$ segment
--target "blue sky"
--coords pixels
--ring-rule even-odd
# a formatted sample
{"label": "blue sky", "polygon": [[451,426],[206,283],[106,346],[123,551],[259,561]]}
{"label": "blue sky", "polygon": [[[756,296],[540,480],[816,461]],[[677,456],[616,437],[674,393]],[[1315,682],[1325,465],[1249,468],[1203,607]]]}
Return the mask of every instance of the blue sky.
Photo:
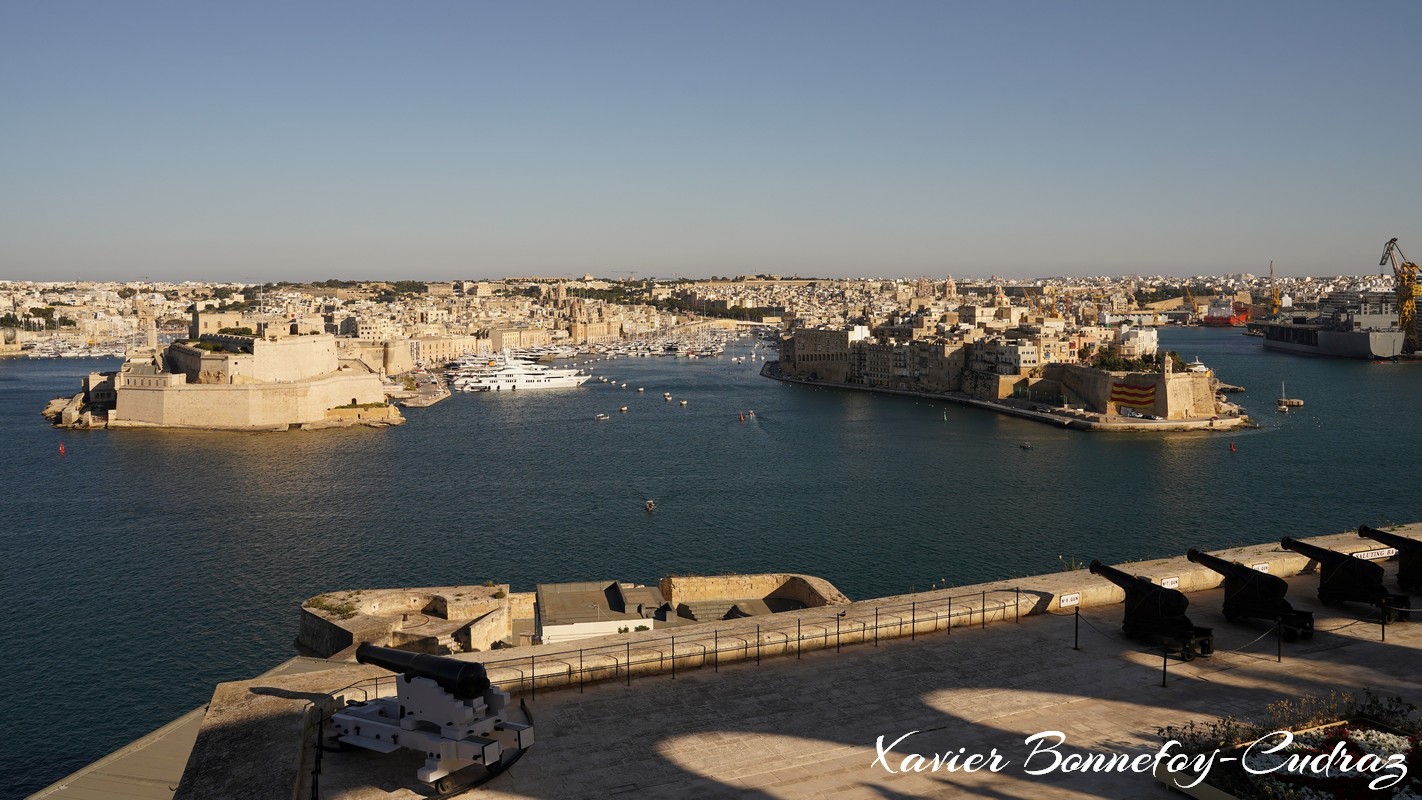
{"label": "blue sky", "polygon": [[0,279],[310,279],[333,277],[448,279],[530,274],[683,277],[767,272],[827,276],[1178,274],[1241,272],[1325,275],[1372,272],[1388,237],[1422,254],[1422,3],[1208,2],[472,2],[7,2],[0,4]]}

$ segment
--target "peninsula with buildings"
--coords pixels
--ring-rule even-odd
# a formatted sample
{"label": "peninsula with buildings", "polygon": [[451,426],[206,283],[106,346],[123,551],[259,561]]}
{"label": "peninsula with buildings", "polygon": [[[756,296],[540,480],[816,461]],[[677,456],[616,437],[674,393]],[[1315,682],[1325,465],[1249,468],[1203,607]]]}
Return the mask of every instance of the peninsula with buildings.
{"label": "peninsula with buildings", "polygon": [[399,424],[403,418],[393,402],[405,402],[424,371],[466,356],[537,347],[579,352],[713,326],[775,329],[782,354],[764,370],[768,377],[819,385],[933,396],[1074,428],[1124,430],[1226,429],[1249,424],[1243,410],[1225,400],[1228,389],[1209,368],[1160,351],[1155,328],[1166,325],[1222,325],[1253,333],[1280,314],[1299,316],[1337,296],[1393,290],[1391,276],[1264,278],[1242,273],[1228,276],[1004,279],[825,279],[764,275],[688,280],[535,277],[440,282],[331,280],[313,283],[0,282],[0,355],[27,357],[125,356],[118,371],[88,374],[79,393],[52,401],[45,413],[59,425],[78,427],[164,427],[263,430]]}

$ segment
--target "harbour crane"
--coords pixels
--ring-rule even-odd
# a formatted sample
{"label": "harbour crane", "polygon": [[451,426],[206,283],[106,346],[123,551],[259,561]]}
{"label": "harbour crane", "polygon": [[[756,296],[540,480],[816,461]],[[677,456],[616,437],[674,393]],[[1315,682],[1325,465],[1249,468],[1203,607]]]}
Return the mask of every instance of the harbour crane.
{"label": "harbour crane", "polygon": [[1417,283],[1419,268],[1415,262],[1408,262],[1399,245],[1395,236],[1387,242],[1379,266],[1386,266],[1390,264],[1394,272],[1396,303],[1398,315],[1398,327],[1404,331],[1403,353],[1416,353],[1419,348],[1419,339],[1416,309]]}
{"label": "harbour crane", "polygon": [[1280,293],[1275,282],[1273,261],[1271,260],[1269,267],[1269,275],[1271,299],[1270,311],[1271,315],[1278,315],[1281,310],[1281,304]]}

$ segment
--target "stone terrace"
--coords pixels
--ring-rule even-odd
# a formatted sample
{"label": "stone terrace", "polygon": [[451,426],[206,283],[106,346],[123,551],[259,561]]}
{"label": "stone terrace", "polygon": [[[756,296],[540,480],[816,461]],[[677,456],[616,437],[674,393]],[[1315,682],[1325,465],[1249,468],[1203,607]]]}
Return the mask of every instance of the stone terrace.
{"label": "stone terrace", "polygon": [[[484,789],[508,797],[600,797],[627,791],[650,797],[722,796],[811,797],[1166,797],[1147,774],[1026,776],[1023,736],[1043,730],[1064,730],[1070,749],[1115,754],[1154,751],[1156,727],[1226,714],[1252,715],[1278,699],[1364,686],[1418,700],[1416,670],[1422,622],[1388,626],[1386,639],[1360,606],[1323,607],[1314,599],[1315,575],[1290,577],[1294,607],[1316,611],[1319,632],[1313,640],[1285,644],[1282,664],[1274,660],[1275,643],[1263,623],[1226,624],[1219,611],[1218,576],[1179,558],[1129,565],[1130,573],[1177,578],[1191,597],[1194,624],[1216,627],[1216,657],[1169,664],[1168,684],[1161,688],[1161,654],[1120,636],[1119,589],[1082,571],[912,596],[877,600],[797,612],[806,640],[798,647],[782,632],[756,628],[765,621],[743,620],[682,629],[675,648],[675,677],[666,637],[625,636],[584,643],[584,649],[539,647],[484,654],[495,682],[523,696],[535,718],[538,742],[518,765]],[[223,763],[269,764],[262,784],[310,796],[298,714],[308,701],[355,680],[388,672],[348,665],[330,675],[225,684],[219,688],[178,797],[240,796],[257,776],[224,774]],[[430,791],[413,780],[414,765],[407,757],[327,754],[319,794],[328,798],[419,797]],[[877,736],[897,737],[918,730],[896,752],[999,751],[1012,764],[1000,773],[890,774],[873,763]],[[1270,562],[1270,572],[1293,575],[1308,562],[1271,544],[1223,553],[1247,564]],[[1081,595],[1081,651],[1072,649],[1073,619],[1056,608],[1065,592]],[[1345,552],[1370,549],[1374,544],[1349,533],[1309,540]],[[578,688],[577,661],[611,679]],[[537,692],[530,692],[523,659],[537,657]],[[955,628],[949,634],[945,610],[951,594]],[[877,618],[881,634],[877,646],[866,621]],[[224,707],[240,708],[240,724]]]}

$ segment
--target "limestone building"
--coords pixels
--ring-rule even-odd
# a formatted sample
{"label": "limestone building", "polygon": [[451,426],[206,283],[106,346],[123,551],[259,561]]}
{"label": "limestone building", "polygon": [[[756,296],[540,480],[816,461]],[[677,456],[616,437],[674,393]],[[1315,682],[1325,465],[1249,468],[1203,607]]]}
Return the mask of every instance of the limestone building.
{"label": "limestone building", "polygon": [[154,346],[133,352],[118,372],[92,376],[86,383],[89,410],[106,416],[108,427],[167,427],[240,430],[277,430],[342,426],[353,424],[397,424],[403,421],[395,407],[386,405],[381,377],[361,360],[343,357],[330,334],[291,335],[280,326],[267,326],[260,335],[209,334],[162,348]]}

